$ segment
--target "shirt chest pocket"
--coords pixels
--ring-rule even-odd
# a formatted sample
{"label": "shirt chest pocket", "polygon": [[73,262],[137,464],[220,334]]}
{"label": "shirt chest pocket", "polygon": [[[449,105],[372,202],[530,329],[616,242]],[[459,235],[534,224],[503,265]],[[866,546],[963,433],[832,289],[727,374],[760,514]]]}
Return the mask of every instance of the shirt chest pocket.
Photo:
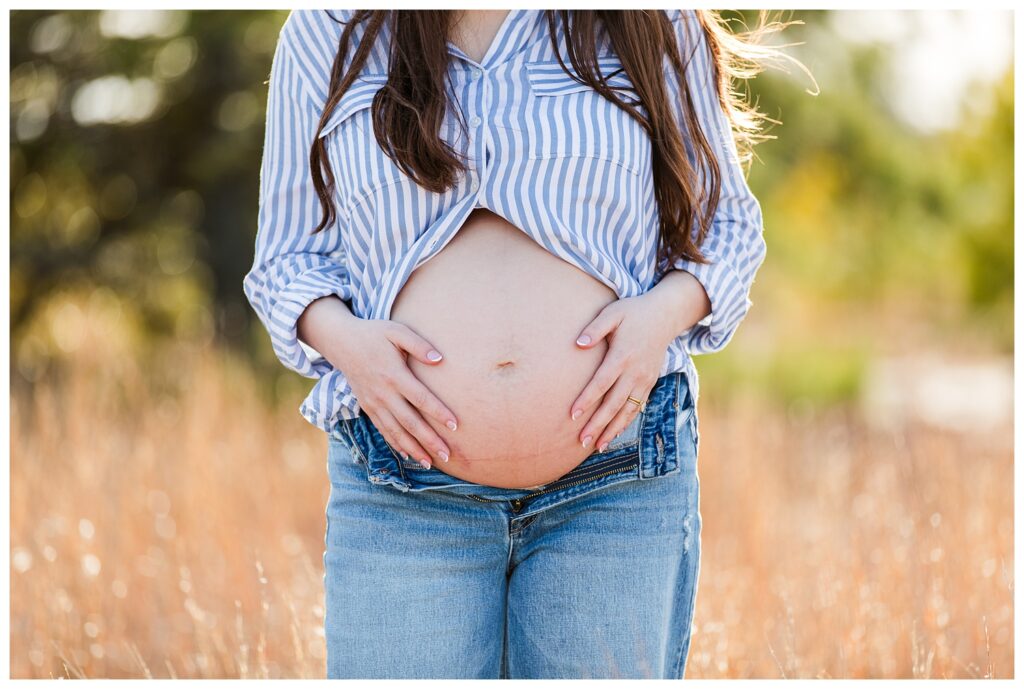
{"label": "shirt chest pocket", "polygon": [[386,83],[388,74],[361,74],[342,96],[320,134],[326,141],[327,154],[335,176],[337,196],[341,210],[347,217],[358,210],[363,202],[373,195],[395,185],[407,185],[410,191],[418,186],[386,153],[376,141],[372,120],[372,102],[377,93]]}
{"label": "shirt chest pocket", "polygon": [[[613,163],[637,176],[650,165],[651,143],[643,127],[621,108],[587,84],[576,81],[557,60],[526,62],[527,75],[532,96],[526,100],[526,112],[515,126],[523,136],[527,153],[531,159],[578,159],[591,158]],[[605,75],[608,85],[629,103],[636,100],[636,93],[617,56],[600,56],[597,61],[601,74]]]}

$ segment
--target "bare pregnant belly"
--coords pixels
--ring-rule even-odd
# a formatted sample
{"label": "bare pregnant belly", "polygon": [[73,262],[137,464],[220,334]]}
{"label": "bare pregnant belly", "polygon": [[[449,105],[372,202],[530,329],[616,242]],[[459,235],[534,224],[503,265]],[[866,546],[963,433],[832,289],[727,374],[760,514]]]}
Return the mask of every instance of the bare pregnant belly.
{"label": "bare pregnant belly", "polygon": [[443,438],[452,451],[448,463],[431,456],[434,469],[478,484],[509,488],[531,488],[552,482],[580,464],[595,449],[582,447],[577,436],[598,405],[593,406],[574,422],[569,415],[570,407],[600,365],[608,345],[603,342],[586,351],[574,345],[579,332],[617,295],[608,286],[544,249],[522,231],[495,213],[477,208],[444,249],[415,270],[404,285],[392,309],[391,319],[408,325],[443,352],[444,360],[438,365],[426,365],[409,356],[409,369],[454,412],[460,423],[455,432],[423,413],[425,420]]}

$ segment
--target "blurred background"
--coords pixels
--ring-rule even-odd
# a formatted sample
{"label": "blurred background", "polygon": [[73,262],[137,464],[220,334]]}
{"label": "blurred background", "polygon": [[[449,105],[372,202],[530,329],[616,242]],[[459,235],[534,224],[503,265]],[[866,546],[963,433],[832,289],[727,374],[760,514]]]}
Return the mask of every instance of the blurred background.
{"label": "blurred background", "polygon": [[[726,351],[695,359],[701,375],[703,563],[687,677],[1013,677],[1013,17],[1009,11],[835,11],[786,12],[781,18],[802,20],[774,39],[811,71],[770,69],[748,85],[760,109],[781,122],[757,148],[749,179],[764,208],[768,257],[753,288],[751,312]],[[103,11],[12,11],[11,16],[11,321],[11,674],[15,677],[323,677],[322,569],[327,437],[302,419],[297,408],[313,382],[280,366],[241,289],[242,278],[252,262],[267,80],[276,37],[288,11]],[[755,11],[723,15],[755,26]]]}

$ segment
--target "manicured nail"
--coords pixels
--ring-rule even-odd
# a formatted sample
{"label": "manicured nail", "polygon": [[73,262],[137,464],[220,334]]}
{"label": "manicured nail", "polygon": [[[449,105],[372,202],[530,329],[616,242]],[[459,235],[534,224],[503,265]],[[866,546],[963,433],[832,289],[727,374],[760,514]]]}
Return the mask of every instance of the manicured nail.
{"label": "manicured nail", "polygon": [[606,442],[602,444],[599,449],[600,452],[604,452],[608,445],[608,442]]}
{"label": "manicured nail", "polygon": [[591,342],[591,336],[584,334],[579,337],[577,341],[577,345],[585,346]]}
{"label": "manicured nail", "polygon": [[448,420],[446,425],[450,430],[455,431],[457,430],[457,426],[456,422],[452,420]]}
{"label": "manicured nail", "polygon": [[439,449],[438,454],[444,462],[448,462],[449,460],[449,455],[444,450],[440,450]]}
{"label": "manicured nail", "polygon": [[582,414],[583,413],[582,409],[576,409],[572,414],[572,418],[573,420],[577,420]]}
{"label": "manicured nail", "polygon": [[427,355],[428,359],[436,362],[442,360],[442,355],[435,350],[430,350]]}
{"label": "manicured nail", "polygon": [[429,460],[424,459],[419,462],[424,468],[425,469],[430,469],[431,467]]}
{"label": "manicured nail", "polygon": [[592,436],[588,435],[586,436],[585,436],[582,442],[583,447],[588,447],[592,440]]}

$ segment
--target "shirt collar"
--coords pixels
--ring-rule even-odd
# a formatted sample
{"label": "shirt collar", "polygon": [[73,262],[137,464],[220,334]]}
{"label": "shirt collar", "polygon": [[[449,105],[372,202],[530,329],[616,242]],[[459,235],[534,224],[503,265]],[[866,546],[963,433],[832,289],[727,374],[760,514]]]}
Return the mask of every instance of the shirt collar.
{"label": "shirt collar", "polygon": [[[529,44],[536,35],[544,16],[544,10],[520,9],[511,9],[505,18],[479,65],[486,68],[503,63]],[[466,55],[460,48],[448,40],[448,50],[453,55],[474,64],[478,64]]]}

